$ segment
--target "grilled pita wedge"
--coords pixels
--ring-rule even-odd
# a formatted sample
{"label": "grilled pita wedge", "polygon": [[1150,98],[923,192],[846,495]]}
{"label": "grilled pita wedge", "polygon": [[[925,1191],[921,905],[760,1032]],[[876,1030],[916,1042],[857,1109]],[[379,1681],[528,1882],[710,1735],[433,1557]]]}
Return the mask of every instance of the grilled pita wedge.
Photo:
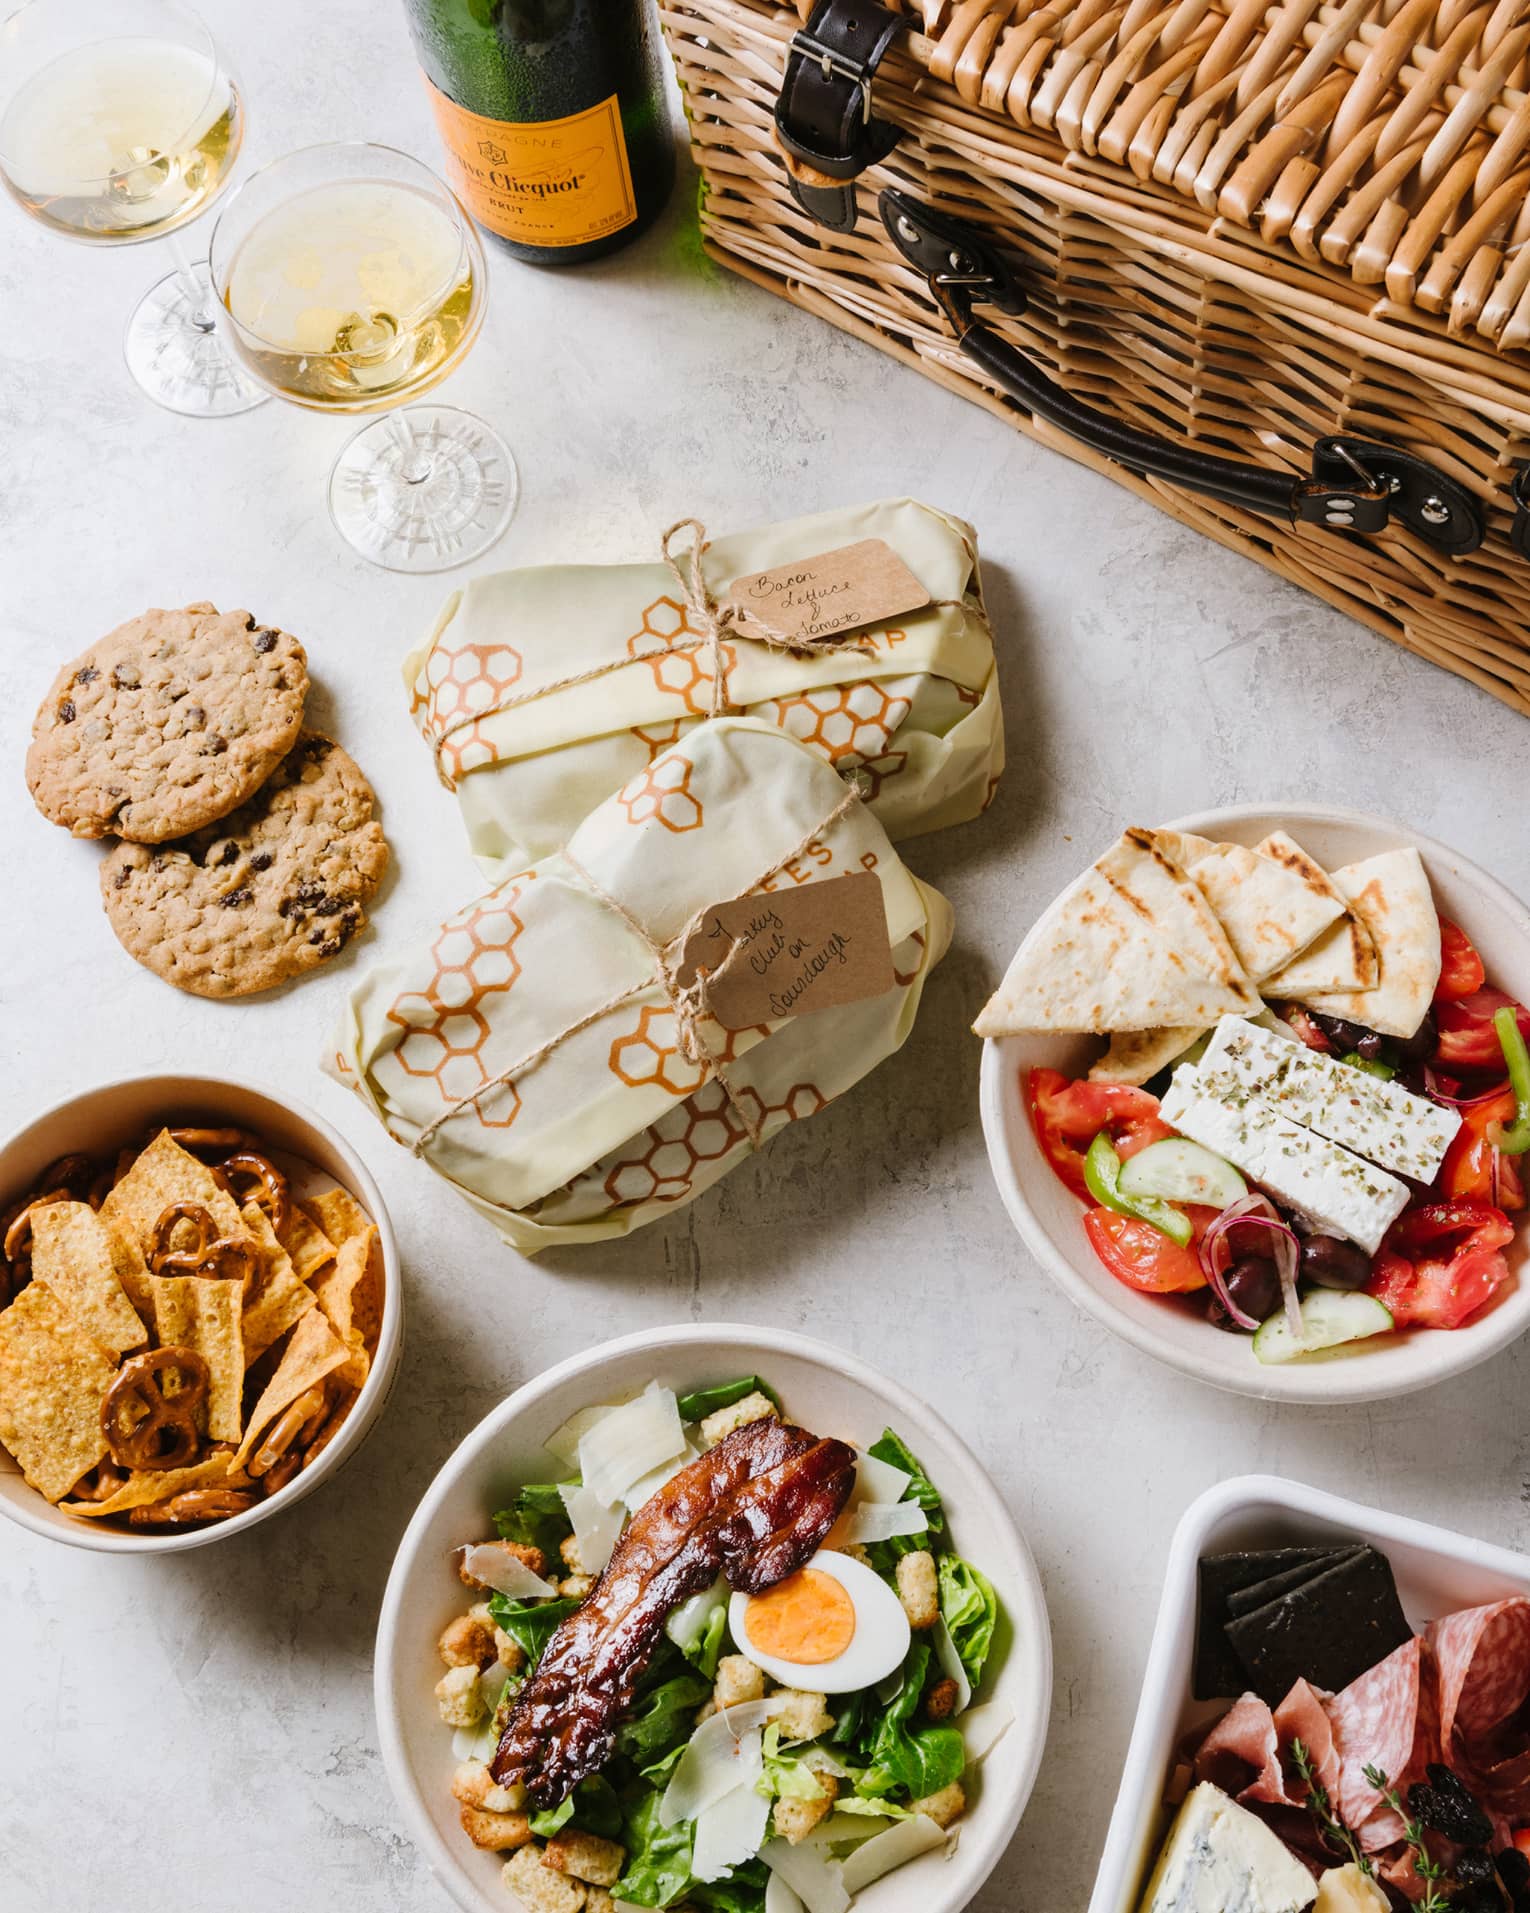
{"label": "grilled pita wedge", "polygon": [[1357,990],[1373,988],[1380,976],[1380,961],[1373,932],[1360,912],[1352,907],[1341,886],[1282,831],[1269,836],[1258,849],[1301,873],[1315,895],[1322,895],[1340,904],[1341,911],[1329,928],[1278,969],[1267,972],[1263,981],[1264,994],[1275,999],[1303,1000],[1302,992],[1309,990]]}
{"label": "grilled pita wedge", "polygon": [[1417,1031],[1433,999],[1442,967],[1439,922],[1426,872],[1416,848],[1406,847],[1381,854],[1331,873],[1334,881],[1370,934],[1379,963],[1379,978],[1372,987],[1354,990],[1278,990],[1268,985],[1270,995],[1282,994],[1324,1014],[1346,1018],[1387,1035],[1408,1039]]}

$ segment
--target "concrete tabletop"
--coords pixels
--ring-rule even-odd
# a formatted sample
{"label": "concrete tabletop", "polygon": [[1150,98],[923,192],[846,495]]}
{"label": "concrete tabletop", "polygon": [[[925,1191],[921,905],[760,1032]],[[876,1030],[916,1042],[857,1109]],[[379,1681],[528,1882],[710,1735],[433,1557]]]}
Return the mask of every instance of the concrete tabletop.
{"label": "concrete tabletop", "polygon": [[[1291,1475],[1508,1544],[1530,1541],[1530,1477],[1523,1446],[1530,1349],[1524,1344],[1450,1386],[1367,1409],[1281,1409],[1214,1393],[1158,1368],[1071,1307],[1019,1245],[990,1182],[977,1115],[979,1046],[966,1027],[1034,914],[1119,828],[1214,804],[1295,799],[1379,809],[1455,844],[1523,894],[1530,888],[1525,721],[937,388],[707,263],[695,238],[693,175],[686,171],[663,226],[617,259],[558,276],[494,255],[487,330],[440,397],[488,416],[518,452],[525,496],[497,564],[650,556],[663,526],[694,513],[715,531],[905,491],[976,523],[999,645],[1011,768],[982,820],[908,846],[908,862],[955,902],[957,933],[905,1050],[824,1114],[790,1129],[696,1205],[624,1242],[521,1260],[316,1067],[325,1030],[354,980],[481,888],[455,813],[408,718],[397,665],[459,576],[399,579],[342,548],[324,509],[324,477],[350,425],[275,403],[225,423],[196,423],[153,409],[126,375],[120,333],[136,296],[169,265],[162,245],[106,252],[66,243],[0,206],[0,870],[0,1109],[6,1134],[44,1104],[119,1075],[179,1068],[245,1075],[316,1107],[353,1140],[384,1186],[408,1275],[405,1367],[386,1415],[341,1479],[255,1534],[188,1555],[134,1563],[0,1532],[0,1900],[10,1913],[322,1913],[447,1907],[392,1804],[376,1747],[369,1676],[379,1597],[401,1531],[433,1472],[487,1408],[545,1366],[607,1336],[666,1322],[720,1318],[793,1326],[854,1350],[936,1405],[984,1457],[1038,1558],[1050,1603],[1057,1664],[1051,1743],[1016,1842],[975,1904],[986,1913],[1070,1913],[1085,1903],[1118,1779],[1171,1529],[1188,1500],[1218,1478],[1252,1469]],[[252,609],[303,638],[315,678],[314,720],[341,740],[375,784],[395,860],[368,935],[310,981],[239,1004],[177,996],[117,947],[96,897],[98,849],[49,826],[28,803],[20,769],[34,708],[59,663],[142,607],[201,599]],[[321,138],[382,138],[436,163],[438,147],[398,6],[270,0],[261,8],[210,7],[246,84],[252,129],[242,169]]]}

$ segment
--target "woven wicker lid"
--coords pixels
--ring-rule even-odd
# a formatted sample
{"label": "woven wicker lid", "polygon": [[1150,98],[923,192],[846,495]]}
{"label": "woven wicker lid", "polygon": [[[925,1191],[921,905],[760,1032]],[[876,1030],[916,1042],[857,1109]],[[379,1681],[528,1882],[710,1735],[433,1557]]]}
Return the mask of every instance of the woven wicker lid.
{"label": "woven wicker lid", "polygon": [[1225,221],[1376,290],[1379,302],[1438,315],[1451,331],[1513,350],[1530,339],[1530,0],[1283,0],[907,0],[917,25],[887,73],[910,57],[970,108],[1055,138],[1091,172],[1126,168],[1139,183],[1194,205],[1209,226]]}

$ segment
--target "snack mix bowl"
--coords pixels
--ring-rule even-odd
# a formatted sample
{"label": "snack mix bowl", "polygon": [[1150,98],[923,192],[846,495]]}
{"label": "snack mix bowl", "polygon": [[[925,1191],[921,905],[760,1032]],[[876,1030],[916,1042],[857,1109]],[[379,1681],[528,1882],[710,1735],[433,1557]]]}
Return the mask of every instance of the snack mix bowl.
{"label": "snack mix bowl", "polygon": [[450,1783],[457,1764],[433,1694],[442,1671],[435,1644],[443,1626],[462,1612],[465,1593],[452,1556],[457,1546],[493,1533],[491,1517],[523,1482],[568,1473],[542,1446],[573,1414],[590,1404],[631,1399],[655,1379],[681,1393],[753,1371],[776,1387],[788,1416],[814,1432],[868,1445],[889,1425],[900,1431],[940,1488],[954,1541],[981,1560],[1006,1617],[980,1696],[1007,1709],[1014,1719],[987,1757],[953,1852],[930,1852],[865,1886],[855,1897],[856,1913],[957,1913],[973,1896],[1014,1835],[1040,1765],[1051,1702],[1051,1645],[1043,1593],[1034,1563],[1001,1498],[971,1451],[932,1409],[856,1358],[800,1335],[739,1325],[704,1324],[641,1333],[601,1345],[556,1366],[503,1401],[463,1441],[429,1487],[401,1541],[382,1604],[375,1665],[375,1699],[385,1768],[408,1828],[444,1887],[465,1913],[509,1913],[518,1903],[499,1880],[504,1856],[475,1850],[461,1830]]}
{"label": "snack mix bowl", "polygon": [[108,1155],[164,1123],[237,1127],[257,1135],[276,1155],[301,1159],[350,1193],[377,1227],[385,1286],[380,1332],[365,1383],[332,1442],[284,1486],[245,1512],[202,1526],[163,1532],[129,1531],[75,1515],[53,1506],[25,1482],[13,1457],[0,1448],[0,1513],[36,1534],[69,1545],[117,1554],[169,1553],[205,1546],[234,1536],[295,1504],[331,1478],[358,1448],[383,1409],[397,1373],[402,1350],[402,1296],[396,1245],[382,1198],[374,1179],[349,1144],[324,1119],[288,1097],[217,1076],[165,1075],[122,1080],[85,1091],[36,1116],[0,1149],[0,1204],[27,1190],[50,1163],[68,1154]]}
{"label": "snack mix bowl", "polygon": [[[992,1170],[1010,1218],[1034,1256],[1072,1300],[1133,1346],[1200,1382],[1250,1397],[1308,1403],[1363,1402],[1411,1393],[1461,1373],[1502,1350],[1530,1327],[1530,1232],[1521,1229],[1504,1252],[1513,1277],[1474,1320],[1455,1330],[1416,1330],[1276,1366],[1264,1366],[1254,1358],[1247,1337],[1219,1330],[1184,1302],[1127,1288],[1098,1261],[1083,1230],[1081,1204],[1052,1172],[1036,1140],[1023,1102],[1022,1081],[1032,1067],[1050,1067],[1080,1075],[1100,1042],[1097,1038],[1019,1034],[985,1042],[981,1074],[981,1115]],[[1530,999],[1530,912],[1494,878],[1456,851],[1402,824],[1366,813],[1292,805],[1216,809],[1177,819],[1169,828],[1253,846],[1274,830],[1286,829],[1328,870],[1404,845],[1415,845],[1423,861],[1440,914],[1458,923],[1480,951],[1492,982],[1522,1000]]]}

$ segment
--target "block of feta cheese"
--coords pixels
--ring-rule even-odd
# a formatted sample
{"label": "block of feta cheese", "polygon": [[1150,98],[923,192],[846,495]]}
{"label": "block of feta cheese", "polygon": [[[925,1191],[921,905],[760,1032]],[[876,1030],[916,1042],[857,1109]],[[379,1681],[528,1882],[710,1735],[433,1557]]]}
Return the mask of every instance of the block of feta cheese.
{"label": "block of feta cheese", "polygon": [[1175,1073],[1161,1106],[1162,1120],[1183,1135],[1221,1156],[1318,1230],[1351,1239],[1373,1256],[1389,1226],[1410,1200],[1408,1185],[1343,1147],[1294,1122],[1230,1075],[1210,1073],[1203,1063],[1199,1066],[1182,1065]]}
{"label": "block of feta cheese", "polygon": [[1397,1084],[1283,1037],[1238,1016],[1225,1016],[1219,1023],[1200,1065],[1204,1071],[1231,1078],[1289,1118],[1397,1175],[1432,1183],[1462,1122],[1459,1114]]}
{"label": "block of feta cheese", "polygon": [[1139,1913],[1303,1913],[1315,1900],[1318,1886],[1309,1871],[1262,1820],[1207,1781],[1190,1791],[1179,1811],[1140,1904]]}

